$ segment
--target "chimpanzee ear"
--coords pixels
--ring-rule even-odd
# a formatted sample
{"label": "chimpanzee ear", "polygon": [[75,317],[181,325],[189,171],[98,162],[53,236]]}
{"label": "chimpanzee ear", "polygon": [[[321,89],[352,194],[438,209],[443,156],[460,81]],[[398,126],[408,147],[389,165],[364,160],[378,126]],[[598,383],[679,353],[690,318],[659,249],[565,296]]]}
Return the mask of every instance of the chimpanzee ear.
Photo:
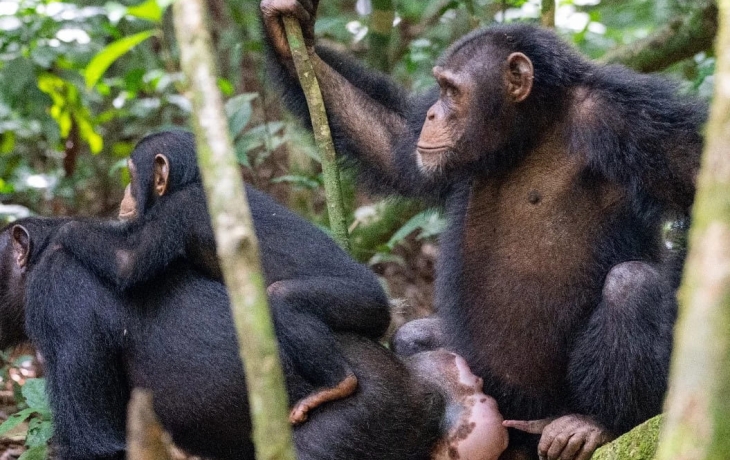
{"label": "chimpanzee ear", "polygon": [[531,91],[534,77],[534,70],[531,60],[522,53],[516,52],[509,55],[507,59],[508,66],[507,75],[507,92],[512,101],[517,103],[525,100],[529,95]]}
{"label": "chimpanzee ear", "polygon": [[16,263],[21,270],[25,269],[27,265],[31,247],[31,242],[28,230],[23,225],[14,225],[11,231],[13,249],[13,253]]}
{"label": "chimpanzee ear", "polygon": [[169,173],[169,159],[163,154],[156,154],[154,161],[154,188],[157,195],[161,196],[165,194],[168,187]]}

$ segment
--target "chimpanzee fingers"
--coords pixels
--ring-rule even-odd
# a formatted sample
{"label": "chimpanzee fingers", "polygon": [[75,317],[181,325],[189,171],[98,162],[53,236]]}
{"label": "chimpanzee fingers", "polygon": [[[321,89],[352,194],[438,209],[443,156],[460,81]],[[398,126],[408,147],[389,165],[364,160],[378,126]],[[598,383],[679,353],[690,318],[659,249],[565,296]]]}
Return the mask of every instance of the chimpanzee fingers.
{"label": "chimpanzee fingers", "polygon": [[560,460],[574,460],[576,456],[581,449],[584,445],[586,441],[586,437],[581,435],[580,433],[577,433],[572,436],[569,439],[566,446],[564,447],[560,456]]}
{"label": "chimpanzee fingers", "polygon": [[547,451],[546,456],[548,460],[557,460],[562,459],[561,453],[565,450],[569,440],[573,437],[572,433],[566,431],[562,431],[557,434],[553,439]]}
{"label": "chimpanzee fingers", "polygon": [[533,420],[529,421],[519,420],[507,420],[503,421],[503,426],[508,428],[512,428],[529,433],[534,434],[542,434],[545,427],[551,423],[552,419],[542,419],[540,420]]}
{"label": "chimpanzee fingers", "polygon": [[558,434],[558,432],[546,429],[543,432],[538,445],[538,453],[541,458],[547,458],[549,450],[555,438]]}
{"label": "chimpanzee fingers", "polygon": [[262,0],[260,7],[264,17],[264,19],[271,18],[277,18],[283,16],[292,16],[299,20],[299,23],[306,24],[311,20],[312,16],[302,3],[296,0]]}
{"label": "chimpanzee fingers", "polygon": [[592,432],[584,444],[582,448],[574,460],[589,460],[592,456],[596,449],[602,445],[599,433]]}

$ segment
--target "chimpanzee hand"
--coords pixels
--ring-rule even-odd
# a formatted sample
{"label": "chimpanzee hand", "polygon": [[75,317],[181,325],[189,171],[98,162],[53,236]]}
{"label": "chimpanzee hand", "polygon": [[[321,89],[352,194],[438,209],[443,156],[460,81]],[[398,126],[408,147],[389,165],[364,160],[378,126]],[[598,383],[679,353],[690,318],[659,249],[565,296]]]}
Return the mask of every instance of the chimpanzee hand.
{"label": "chimpanzee hand", "polygon": [[554,419],[547,419],[531,421],[505,420],[503,426],[516,429],[534,434],[542,434],[538,447],[538,453],[541,459],[554,460],[588,460],[597,448],[615,438],[609,431],[589,416],[577,414],[572,414]]}
{"label": "chimpanzee hand", "polygon": [[280,58],[285,59],[291,59],[291,55],[282,19],[283,16],[293,16],[299,20],[302,30],[306,46],[310,49],[314,47],[314,27],[319,0],[262,0],[260,6],[261,11],[265,28],[274,49]]}

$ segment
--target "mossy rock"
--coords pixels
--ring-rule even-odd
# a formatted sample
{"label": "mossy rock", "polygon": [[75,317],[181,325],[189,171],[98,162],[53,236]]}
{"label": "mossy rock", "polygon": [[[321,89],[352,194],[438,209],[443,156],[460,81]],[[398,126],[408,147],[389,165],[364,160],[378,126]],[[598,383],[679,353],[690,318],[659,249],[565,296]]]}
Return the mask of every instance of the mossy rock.
{"label": "mossy rock", "polygon": [[657,450],[659,434],[663,416],[659,415],[634,428],[634,429],[598,449],[592,457],[592,460],[652,460]]}

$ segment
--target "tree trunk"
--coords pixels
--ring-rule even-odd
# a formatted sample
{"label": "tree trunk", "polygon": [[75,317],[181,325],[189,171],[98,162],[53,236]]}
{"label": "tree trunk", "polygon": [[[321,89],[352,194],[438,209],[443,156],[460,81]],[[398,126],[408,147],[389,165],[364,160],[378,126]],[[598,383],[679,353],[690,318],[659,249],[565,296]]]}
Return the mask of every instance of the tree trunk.
{"label": "tree trunk", "polygon": [[669,394],[666,403],[667,414],[658,452],[657,460],[684,460],[727,459],[730,452],[730,152],[728,148],[730,144],[730,0],[719,0],[719,19],[720,31],[716,42],[717,64],[715,79],[715,93],[707,131],[706,145],[699,179],[689,243],[690,251],[680,292],[680,317],[677,325]]}
{"label": "tree trunk", "polygon": [[369,45],[368,56],[368,62],[372,67],[387,73],[390,69],[390,45],[391,37],[395,15],[393,0],[373,0],[372,3],[373,10],[370,16],[368,44]]}
{"label": "tree trunk", "polygon": [[611,442],[599,448],[592,456],[590,460],[652,460],[656,452],[659,433],[662,422],[662,416],[660,415],[645,422]]}
{"label": "tree trunk", "polygon": [[291,460],[295,458],[288,416],[288,405],[275,335],[268,307],[258,252],[258,245],[237,162],[235,158],[221,99],[206,20],[204,0],[179,0],[173,4],[174,23],[181,54],[181,63],[190,87],[189,96],[193,107],[193,123],[197,141],[198,158],[214,230],[221,267],[231,300],[233,316],[244,366],[253,426],[253,436],[258,460]]}
{"label": "tree trunk", "polygon": [[542,0],[541,5],[541,23],[544,27],[553,28],[555,27],[555,20],[556,8],[558,0]]}

